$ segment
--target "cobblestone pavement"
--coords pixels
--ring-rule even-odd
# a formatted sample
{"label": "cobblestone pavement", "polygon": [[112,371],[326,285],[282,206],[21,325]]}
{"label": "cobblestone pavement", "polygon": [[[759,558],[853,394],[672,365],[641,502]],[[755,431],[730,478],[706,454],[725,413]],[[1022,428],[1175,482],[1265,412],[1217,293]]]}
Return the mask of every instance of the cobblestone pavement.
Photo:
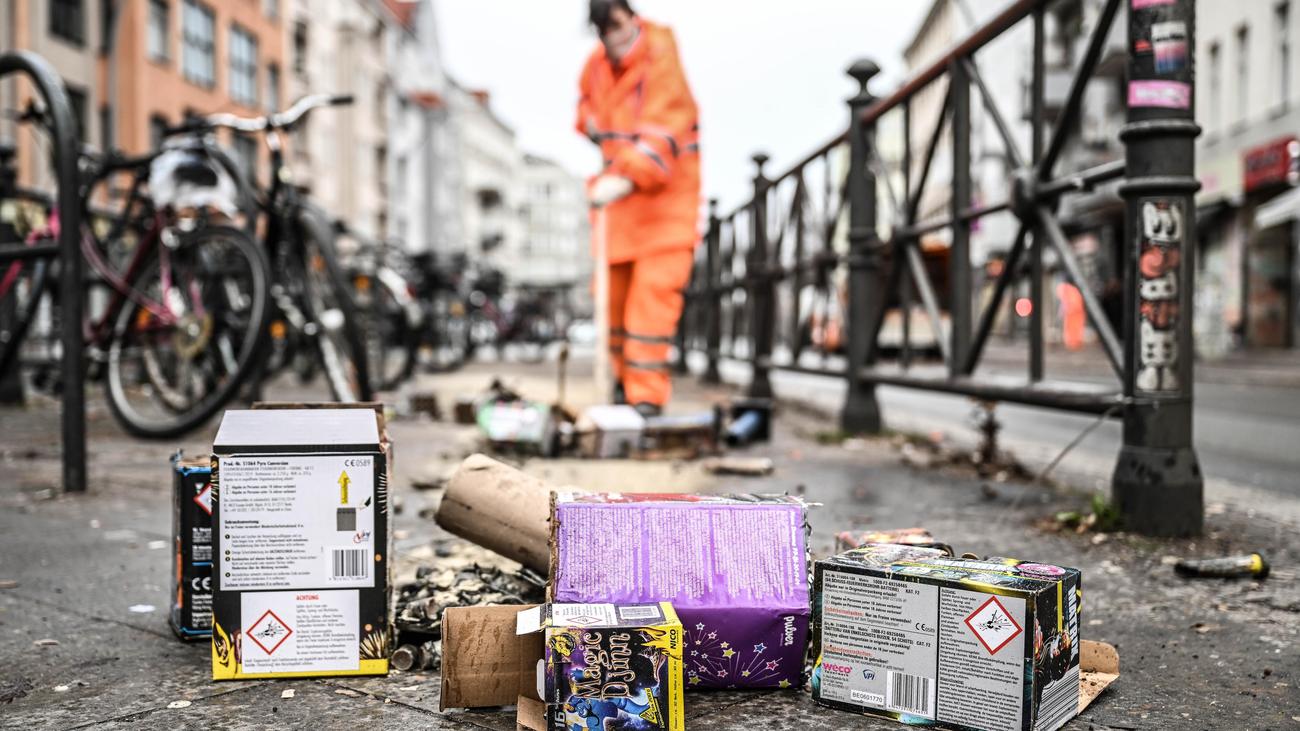
{"label": "cobblestone pavement", "polygon": [[[1036,524],[1059,508],[1085,505],[1087,497],[1021,483],[986,481],[965,470],[907,465],[890,438],[829,444],[815,438],[829,422],[795,408],[782,412],[774,441],[752,451],[773,457],[777,470],[770,478],[715,478],[693,464],[530,460],[524,467],[550,479],[597,489],[676,488],[709,492],[796,492],[821,505],[812,515],[814,551],[828,554],[838,529],[925,526],[963,552],[1008,555],[1081,567],[1085,576],[1084,637],[1114,643],[1121,653],[1122,677],[1069,729],[1300,729],[1300,593],[1295,578],[1300,556],[1296,524],[1271,517],[1270,505],[1212,505],[1208,536],[1194,541],[1155,541],[1122,534],[1096,535],[1046,531]],[[93,401],[91,424],[91,493],[77,498],[58,494],[57,410],[49,403],[0,411],[0,729],[77,728],[383,728],[514,729],[510,710],[438,712],[439,680],[435,673],[393,673],[389,678],[213,683],[206,645],[180,644],[167,628],[170,515],[168,456],[178,445],[191,454],[205,453],[216,424],[176,444],[134,441],[117,430],[100,401]],[[403,503],[394,523],[401,574],[436,562],[434,547],[453,540],[426,518],[440,492],[412,487],[443,475],[474,447],[474,431],[421,417],[399,416],[391,426],[396,448],[395,494]],[[690,727],[717,729],[890,729],[896,724],[820,708],[802,691],[762,693],[700,693],[687,696]],[[1267,581],[1185,581],[1174,576],[1169,557],[1222,554],[1262,549],[1279,570]],[[422,377],[420,387],[437,391],[446,411],[456,393],[480,389],[492,374],[482,365],[454,376]],[[504,368],[516,385],[540,399],[555,389],[546,366]],[[726,396],[684,383],[675,408],[682,411]],[[273,391],[281,398],[310,398],[313,392],[290,384]]]}

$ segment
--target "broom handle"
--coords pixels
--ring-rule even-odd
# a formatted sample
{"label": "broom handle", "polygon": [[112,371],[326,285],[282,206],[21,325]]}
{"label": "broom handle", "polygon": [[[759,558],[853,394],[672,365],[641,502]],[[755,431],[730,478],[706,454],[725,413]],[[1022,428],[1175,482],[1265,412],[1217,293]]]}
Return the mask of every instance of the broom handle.
{"label": "broom handle", "polygon": [[595,251],[595,313],[596,347],[594,358],[594,381],[597,403],[605,403],[612,392],[609,345],[609,277],[607,229],[607,213],[605,207],[598,207],[595,211],[594,247]]}

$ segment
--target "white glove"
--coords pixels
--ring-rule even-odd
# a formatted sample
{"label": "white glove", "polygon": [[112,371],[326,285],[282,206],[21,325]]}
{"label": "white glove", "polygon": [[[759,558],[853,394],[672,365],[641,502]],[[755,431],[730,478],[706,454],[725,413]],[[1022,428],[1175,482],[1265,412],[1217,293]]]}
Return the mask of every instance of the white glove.
{"label": "white glove", "polygon": [[629,179],[621,176],[609,174],[602,174],[590,185],[589,197],[592,207],[601,208],[627,196],[633,191],[634,185]]}

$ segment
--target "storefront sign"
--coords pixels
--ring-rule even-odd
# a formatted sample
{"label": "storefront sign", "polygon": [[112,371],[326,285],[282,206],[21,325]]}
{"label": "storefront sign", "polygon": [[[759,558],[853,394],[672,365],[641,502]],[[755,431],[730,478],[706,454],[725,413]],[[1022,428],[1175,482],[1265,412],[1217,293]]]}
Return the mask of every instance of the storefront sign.
{"label": "storefront sign", "polygon": [[1300,142],[1293,135],[1247,150],[1243,155],[1244,187],[1247,193],[1275,184],[1294,184],[1300,181]]}

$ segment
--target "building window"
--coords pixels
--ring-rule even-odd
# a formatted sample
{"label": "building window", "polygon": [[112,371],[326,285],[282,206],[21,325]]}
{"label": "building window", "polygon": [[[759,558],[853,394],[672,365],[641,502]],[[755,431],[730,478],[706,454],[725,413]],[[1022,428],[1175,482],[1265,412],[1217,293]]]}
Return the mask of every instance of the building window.
{"label": "building window", "polygon": [[85,40],[85,4],[83,0],[49,0],[49,30],[52,35],[68,42],[81,46]]}
{"label": "building window", "polygon": [[148,13],[148,55],[151,60],[165,62],[170,58],[170,8],[168,0],[149,0]]}
{"label": "building window", "polygon": [[250,181],[257,178],[258,147],[257,140],[250,135],[236,133],[233,139],[233,151],[236,162],[242,174]]}
{"label": "building window", "polygon": [[113,0],[100,0],[99,15],[100,19],[100,53],[106,55],[112,50],[114,43],[113,35],[115,26],[116,4]]}
{"label": "building window", "polygon": [[258,92],[257,88],[258,50],[257,39],[247,30],[237,25],[232,25],[229,47],[229,92],[233,101],[248,106],[253,106],[257,104]]}
{"label": "building window", "polygon": [[88,98],[86,90],[69,85],[65,81],[65,87],[74,123],[74,132],[78,140],[82,142],[87,142],[88,122]]}
{"label": "building window", "polygon": [[1208,53],[1209,79],[1209,94],[1208,127],[1211,134],[1218,133],[1221,123],[1222,85],[1222,57],[1220,44],[1216,42],[1210,46]]}
{"label": "building window", "polygon": [[205,87],[215,86],[215,18],[212,10],[196,0],[183,0],[182,15],[182,73],[187,80]]}
{"label": "building window", "polygon": [[280,87],[281,83],[280,76],[280,69],[277,64],[272,63],[267,66],[266,83],[266,107],[268,111],[273,113],[280,111],[281,104]]}
{"label": "building window", "polygon": [[294,26],[293,37],[293,48],[294,52],[293,67],[295,74],[302,76],[306,74],[307,65],[308,39],[308,27],[306,23],[302,21],[297,21]]}
{"label": "building window", "polygon": [[1290,42],[1289,2],[1279,2],[1274,9],[1274,25],[1276,36],[1276,53],[1275,64],[1277,76],[1278,107],[1284,109],[1288,106],[1291,88],[1291,65]]}
{"label": "building window", "polygon": [[108,105],[103,105],[100,109],[99,119],[100,129],[101,150],[106,152],[112,149],[114,145],[114,141],[113,118],[112,107]]}
{"label": "building window", "polygon": [[169,125],[167,120],[163,115],[155,114],[149,118],[150,148],[156,150],[161,147],[166,135],[166,131]]}
{"label": "building window", "polygon": [[279,17],[280,11],[280,5],[279,0],[263,0],[263,7],[264,15],[271,19],[275,19]]}
{"label": "building window", "polygon": [[1237,74],[1236,82],[1237,86],[1237,120],[1244,123],[1247,119],[1249,112],[1248,102],[1249,98],[1249,31],[1246,25],[1239,27],[1236,34]]}

